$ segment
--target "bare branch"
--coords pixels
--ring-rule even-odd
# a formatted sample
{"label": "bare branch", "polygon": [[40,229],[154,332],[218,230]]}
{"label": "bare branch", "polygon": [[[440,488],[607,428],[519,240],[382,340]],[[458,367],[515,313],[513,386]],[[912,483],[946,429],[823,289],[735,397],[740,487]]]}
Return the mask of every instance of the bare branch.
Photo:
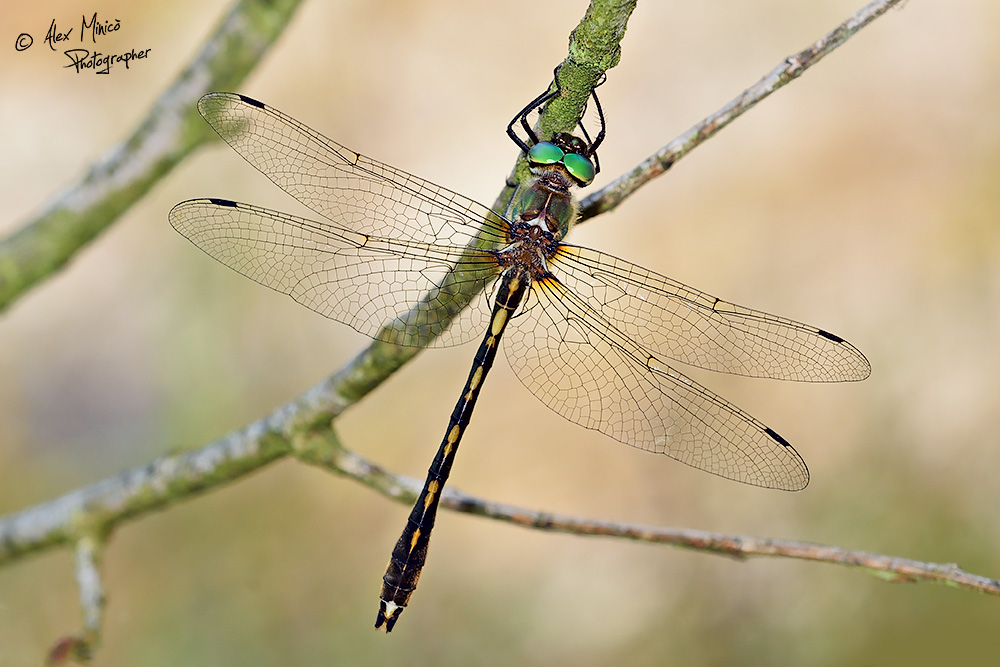
{"label": "bare branch", "polygon": [[965,572],[955,564],[941,564],[914,560],[870,552],[846,549],[835,546],[789,540],[723,534],[694,530],[599,521],[546,513],[489,502],[446,488],[441,504],[451,509],[514,523],[529,528],[581,535],[614,537],[650,543],[663,544],[743,559],[762,556],[783,557],[862,568],[877,576],[892,582],[924,582],[943,583],[994,595],[1000,595],[1000,580]]}
{"label": "bare branch", "polygon": [[0,564],[43,549],[74,543],[93,534],[108,534],[120,523],[163,508],[171,502],[191,497],[216,486],[234,481],[270,462],[291,453],[291,438],[287,435],[294,420],[307,411],[304,407],[313,396],[309,391],[295,402],[278,409],[271,415],[198,450],[159,458],[150,463],[121,473],[54,499],[0,519]]}
{"label": "bare branch", "polygon": [[[856,567],[893,582],[925,582],[942,583],[1000,596],[1000,580],[964,572],[955,564],[930,563],[881,554],[807,542],[714,533],[704,531],[600,521],[537,511],[488,501],[447,487],[443,493],[441,504],[449,509],[515,524],[527,528],[580,535],[611,537],[668,545],[743,559],[764,556],[791,558]],[[403,504],[412,503],[419,493],[422,483],[414,478],[389,473],[356,454],[343,448],[333,438],[325,441],[316,439],[312,446],[298,450],[297,455],[302,461],[323,467],[356,480]]]}
{"label": "bare branch", "polygon": [[76,576],[80,591],[81,605],[83,609],[85,635],[89,637],[92,646],[100,635],[101,621],[105,600],[99,569],[103,544],[97,537],[91,535],[84,537],[77,541],[75,554]]}
{"label": "bare branch", "polygon": [[76,540],[75,567],[84,619],[83,630],[80,635],[60,638],[49,652],[46,663],[52,665],[88,662],[99,645],[101,634],[101,624],[105,600],[99,569],[99,563],[104,542],[91,534]]}
{"label": "bare branch", "polygon": [[[208,489],[232,481],[284,455],[293,454],[302,461],[349,477],[400,503],[411,504],[421,488],[419,479],[394,474],[341,446],[334,429],[314,430],[309,426],[326,413],[315,411],[315,398],[331,388],[325,383],[312,388],[293,409],[287,406],[269,416],[196,451],[157,461],[0,520],[0,564],[22,555],[60,542],[79,525],[112,527]],[[582,535],[612,537],[656,544],[662,544],[744,559],[763,556],[793,558],[860,568],[890,581],[940,583],[1000,596],[1000,580],[966,572],[954,564],[939,564],[813,543],[603,521],[554,514],[492,502],[452,489],[443,491],[442,507],[535,529]],[[47,524],[51,533],[16,529]],[[98,607],[85,605],[88,611]]]}
{"label": "bare branch", "polygon": [[642,186],[668,170],[676,162],[766,97],[798,77],[860,30],[903,0],[874,0],[810,46],[787,58],[759,81],[720,109],[707,117],[670,142],[633,169],[605,187],[582,200],[580,222],[615,208]]}

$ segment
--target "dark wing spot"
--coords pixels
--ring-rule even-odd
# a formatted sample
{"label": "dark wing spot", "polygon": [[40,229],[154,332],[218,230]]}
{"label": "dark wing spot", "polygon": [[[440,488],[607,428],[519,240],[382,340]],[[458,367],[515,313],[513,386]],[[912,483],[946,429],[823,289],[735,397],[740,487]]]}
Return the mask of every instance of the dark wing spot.
{"label": "dark wing spot", "polygon": [[263,103],[256,100],[252,98],[245,96],[241,94],[237,94],[239,98],[246,103],[259,108],[264,109],[267,107]]}
{"label": "dark wing spot", "polygon": [[238,204],[234,201],[226,199],[216,198],[210,198],[208,201],[213,204],[220,206],[237,208]]}
{"label": "dark wing spot", "polygon": [[773,440],[786,447],[791,448],[791,445],[781,436],[769,427],[765,427],[765,433],[770,436]]}
{"label": "dark wing spot", "polygon": [[817,332],[819,335],[832,341],[836,343],[842,343],[846,341],[840,337],[830,333],[823,330],[818,329]]}

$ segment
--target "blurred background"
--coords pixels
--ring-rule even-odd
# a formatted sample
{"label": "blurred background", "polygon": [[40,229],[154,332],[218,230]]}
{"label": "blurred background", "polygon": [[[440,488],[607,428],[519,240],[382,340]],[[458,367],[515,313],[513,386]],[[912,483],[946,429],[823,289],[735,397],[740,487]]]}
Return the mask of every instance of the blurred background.
{"label": "blurred background", "polygon": [[[979,575],[1000,576],[1000,348],[1000,45],[995,36],[1000,6],[987,0],[912,2],[884,17],[609,214],[582,225],[569,240],[605,250],[726,299],[826,328],[855,343],[872,361],[873,376],[861,384],[809,385],[691,373],[789,439],[810,465],[812,484],[793,494],[742,486],[630,448],[558,418],[524,389],[502,361],[488,381],[450,483],[465,491],[507,503],[586,517],[820,542],[960,566]],[[976,664],[996,655],[1000,600],[938,585],[891,585],[855,570],[779,559],[744,562],[644,544],[547,534],[447,512],[439,520],[429,564],[410,609],[388,639],[372,630],[383,567],[409,509],[342,478],[287,460],[217,491],[129,524],[114,534],[103,565],[108,600],[100,665],[439,664]],[[368,339],[240,276],[203,255],[168,226],[167,211],[183,198],[221,196],[292,211],[298,206],[220,142],[188,159],[66,268],[0,315],[0,514],[14,512],[175,450],[204,444],[292,399],[354,356]],[[305,2],[281,40],[239,91],[267,102],[350,147],[491,204],[517,156],[503,129],[513,113],[545,87],[587,2]],[[10,233],[133,128],[223,15],[225,0],[148,3],[41,1],[4,9],[0,66],[0,234]],[[856,11],[862,0],[712,2],[642,2],[629,23],[620,61],[600,93],[609,120],[597,188],[615,178]],[[344,444],[392,471],[423,477],[471,363],[475,345],[424,353],[338,421]],[[59,549],[0,568],[0,664],[36,664],[55,639],[81,626],[70,552]],[[108,51],[151,48],[148,60],[103,76],[72,73],[40,41],[51,19],[68,28],[95,11],[123,27],[101,45]],[[11,45],[20,31],[35,34],[35,48],[18,54]]]}

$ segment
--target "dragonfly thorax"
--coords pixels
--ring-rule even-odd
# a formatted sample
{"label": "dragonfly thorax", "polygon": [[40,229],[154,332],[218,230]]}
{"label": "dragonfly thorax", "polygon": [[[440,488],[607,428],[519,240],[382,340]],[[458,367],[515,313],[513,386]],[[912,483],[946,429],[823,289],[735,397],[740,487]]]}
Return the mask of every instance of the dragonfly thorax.
{"label": "dragonfly thorax", "polygon": [[518,221],[510,227],[508,238],[509,244],[497,252],[497,263],[508,269],[519,268],[533,280],[540,279],[548,273],[547,260],[554,252],[559,243],[553,233],[544,229],[534,221]]}
{"label": "dragonfly thorax", "polygon": [[508,220],[517,223],[526,223],[536,225],[542,230],[550,233],[556,242],[565,237],[578,215],[578,204],[569,192],[573,183],[559,167],[548,169],[529,183],[522,185],[520,191],[514,199],[508,212]]}

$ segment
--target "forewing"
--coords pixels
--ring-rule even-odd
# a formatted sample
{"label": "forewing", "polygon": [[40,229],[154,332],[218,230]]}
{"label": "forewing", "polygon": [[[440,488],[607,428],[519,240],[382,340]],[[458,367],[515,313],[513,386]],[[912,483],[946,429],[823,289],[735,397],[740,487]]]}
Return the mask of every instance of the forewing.
{"label": "forewing", "polygon": [[870,373],[870,365],[861,352],[839,337],[812,326],[724,301],[619,258],[587,248],[562,244],[550,263],[551,270],[588,308],[614,324],[621,332],[662,357],[704,369],[746,376],[805,381],[827,382],[865,379]]}
{"label": "forewing", "polygon": [[[303,305],[374,338],[401,345],[445,345],[461,343],[481,335],[491,314],[481,290],[495,276],[496,266],[492,256],[483,251],[469,251],[465,248],[364,234],[324,222],[313,221],[254,206],[220,199],[202,199],[182,202],[169,211],[169,221],[175,229],[208,254],[238,272],[262,284],[292,297]],[[477,293],[472,306],[449,324],[448,317],[457,315],[472,293]],[[459,272],[450,273],[451,267],[463,259]]]}
{"label": "forewing", "polygon": [[229,93],[210,93],[200,100],[198,109],[220,136],[247,161],[293,197],[340,227],[362,233],[431,244],[465,246],[478,237],[493,245],[502,243],[506,237],[506,222],[489,208],[440,186],[357,153],[327,138],[279,111],[245,96]]}
{"label": "forewing", "polygon": [[552,276],[533,284],[531,298],[522,312],[512,319],[504,343],[507,357],[520,380],[550,408],[567,419],[632,446],[668,456],[699,469],[751,485],[795,491],[808,484],[808,471],[802,459],[783,438],[754,418],[677,371],[633,341],[629,335]]}

